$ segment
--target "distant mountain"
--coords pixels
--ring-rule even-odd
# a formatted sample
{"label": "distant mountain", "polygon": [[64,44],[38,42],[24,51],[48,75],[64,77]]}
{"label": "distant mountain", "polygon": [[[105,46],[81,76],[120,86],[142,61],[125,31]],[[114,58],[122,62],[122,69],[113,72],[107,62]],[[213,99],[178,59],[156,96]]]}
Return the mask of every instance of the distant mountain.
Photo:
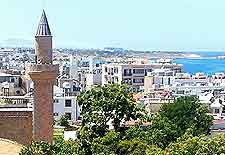
{"label": "distant mountain", "polygon": [[1,42],[0,43],[1,46],[4,47],[32,47],[33,45],[33,41],[29,40],[21,39],[14,38],[10,38],[10,39],[5,40]]}

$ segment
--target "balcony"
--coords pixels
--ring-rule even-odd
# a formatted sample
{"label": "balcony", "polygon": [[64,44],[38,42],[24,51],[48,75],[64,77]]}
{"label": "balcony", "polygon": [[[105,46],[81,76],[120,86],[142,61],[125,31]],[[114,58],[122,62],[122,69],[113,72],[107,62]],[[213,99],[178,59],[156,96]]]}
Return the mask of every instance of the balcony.
{"label": "balcony", "polygon": [[32,107],[33,98],[29,96],[30,97],[24,96],[0,96],[0,108],[28,108]]}
{"label": "balcony", "polygon": [[122,75],[124,76],[132,76],[132,73],[126,73],[124,74]]}
{"label": "balcony", "polygon": [[26,72],[45,72],[43,71],[52,72],[58,72],[59,68],[59,66],[57,63],[56,65],[50,64],[26,64],[25,68],[26,70]]}

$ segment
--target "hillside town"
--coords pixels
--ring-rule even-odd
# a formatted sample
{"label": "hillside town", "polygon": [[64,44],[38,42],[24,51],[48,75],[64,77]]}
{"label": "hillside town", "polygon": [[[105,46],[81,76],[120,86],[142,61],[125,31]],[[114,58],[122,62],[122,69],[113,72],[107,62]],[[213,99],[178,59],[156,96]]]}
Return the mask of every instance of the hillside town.
{"label": "hillside town", "polygon": [[[24,145],[30,144],[34,141],[50,144],[56,143],[54,135],[56,130],[63,130],[63,140],[74,140],[78,139],[78,135],[84,136],[86,140],[94,135],[88,136],[93,132],[97,138],[107,136],[106,132],[114,131],[123,134],[119,129],[134,127],[140,123],[141,117],[137,120],[136,113],[143,114],[142,110],[148,113],[144,117],[152,117],[152,120],[146,119],[142,126],[153,126],[155,122],[165,121],[160,125],[172,125],[166,121],[167,117],[161,119],[153,116],[155,114],[160,113],[161,107],[170,103],[176,104],[179,98],[185,101],[178,104],[185,107],[185,103],[198,107],[190,109],[198,113],[193,119],[191,113],[186,114],[192,118],[190,119],[198,120],[199,115],[207,118],[203,122],[200,118],[201,127],[192,129],[197,131],[200,130],[206,131],[211,134],[225,132],[225,74],[221,72],[210,75],[200,72],[193,75],[189,73],[184,72],[183,65],[174,63],[168,53],[151,52],[155,55],[149,57],[144,54],[139,55],[122,49],[109,47],[99,50],[93,50],[53,49],[52,44],[52,36],[45,11],[43,11],[34,39],[35,43],[34,48],[0,48],[0,137],[11,140]],[[187,128],[182,129],[182,124],[177,132],[179,138]],[[207,107],[207,111],[201,110],[200,103]],[[85,146],[85,154],[89,154],[90,148]],[[170,146],[168,141],[168,143],[160,142],[160,145]],[[179,57],[182,55],[175,53],[171,53]],[[213,126],[210,123],[212,115],[213,121]],[[103,114],[110,118],[101,117]],[[153,139],[154,142],[161,139],[159,137],[157,140]],[[87,145],[85,141],[80,143]],[[86,54],[92,52],[91,56]],[[78,103],[83,104],[82,108]],[[196,126],[200,124],[195,123]]]}
{"label": "hillside town", "polygon": [[[64,115],[67,115],[71,123],[74,123],[79,120],[79,107],[77,104],[76,99],[81,91],[88,90],[98,85],[116,84],[126,84],[132,90],[135,100],[146,108],[151,113],[157,112],[162,104],[167,103],[180,96],[188,96],[193,95],[198,97],[200,101],[208,105],[209,109],[215,118],[223,118],[225,111],[225,73],[216,73],[210,77],[204,73],[200,72],[193,75],[184,72],[181,64],[173,63],[173,59],[161,59],[163,58],[154,59],[140,58],[132,56],[125,58],[122,56],[107,57],[103,56],[88,56],[76,55],[65,52],[61,49],[59,50],[55,49],[53,52],[53,64],[59,64],[59,73],[55,84],[54,85],[54,118],[57,120]],[[1,63],[0,67],[1,75],[0,73],[1,98],[16,102],[23,100],[32,105],[32,101],[33,81],[24,81],[25,64],[34,62],[35,57],[33,49],[2,48],[0,52]]]}

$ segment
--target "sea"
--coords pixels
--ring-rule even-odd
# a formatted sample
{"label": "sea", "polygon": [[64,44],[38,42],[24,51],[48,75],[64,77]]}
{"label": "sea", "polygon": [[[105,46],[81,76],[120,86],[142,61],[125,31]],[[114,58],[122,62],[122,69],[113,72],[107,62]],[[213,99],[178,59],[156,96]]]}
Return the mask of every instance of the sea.
{"label": "sea", "polygon": [[225,52],[187,52],[193,54],[197,54],[201,56],[200,58],[184,58],[174,59],[175,63],[184,65],[183,66],[183,72],[187,72],[193,74],[194,74],[198,72],[203,72],[208,75],[211,75],[217,72],[224,72],[225,74],[225,59],[218,59],[215,57],[220,56],[225,56]]}

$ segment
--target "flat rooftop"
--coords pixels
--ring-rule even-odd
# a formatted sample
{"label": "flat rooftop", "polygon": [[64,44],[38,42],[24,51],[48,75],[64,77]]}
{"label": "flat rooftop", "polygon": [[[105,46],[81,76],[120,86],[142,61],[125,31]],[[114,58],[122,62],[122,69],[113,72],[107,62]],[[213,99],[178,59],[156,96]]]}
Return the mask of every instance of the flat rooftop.
{"label": "flat rooftop", "polygon": [[28,108],[20,107],[22,108],[18,107],[0,107],[0,112],[5,112],[16,111],[20,112],[25,111],[23,112],[30,111],[32,112],[33,110],[33,108]]}
{"label": "flat rooftop", "polygon": [[3,139],[0,138],[0,149],[1,147],[0,151],[0,155],[19,155],[19,153],[21,149],[22,145],[19,144],[15,142],[9,140]]}

